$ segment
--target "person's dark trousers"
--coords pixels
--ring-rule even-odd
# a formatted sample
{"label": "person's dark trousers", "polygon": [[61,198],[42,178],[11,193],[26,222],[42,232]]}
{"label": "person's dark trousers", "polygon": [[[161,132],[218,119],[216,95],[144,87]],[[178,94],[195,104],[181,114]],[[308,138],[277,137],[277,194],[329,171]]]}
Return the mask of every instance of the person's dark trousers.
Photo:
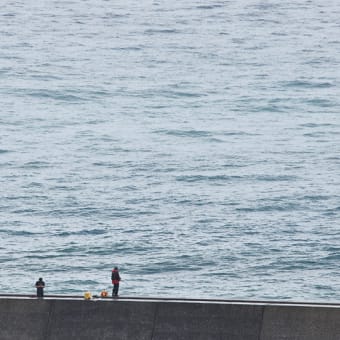
{"label": "person's dark trousers", "polygon": [[112,292],[112,296],[117,296],[118,295],[119,285],[120,284],[114,284]]}
{"label": "person's dark trousers", "polygon": [[37,297],[43,297],[43,288],[37,288]]}

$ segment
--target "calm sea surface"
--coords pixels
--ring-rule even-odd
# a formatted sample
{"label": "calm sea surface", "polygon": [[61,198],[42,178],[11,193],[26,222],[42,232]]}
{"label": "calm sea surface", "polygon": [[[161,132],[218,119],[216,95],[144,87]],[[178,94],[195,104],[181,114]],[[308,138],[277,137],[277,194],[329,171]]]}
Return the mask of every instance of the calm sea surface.
{"label": "calm sea surface", "polygon": [[340,2],[336,0],[250,0],[230,1],[72,0],[66,1],[2,0],[0,12],[0,293],[34,293],[34,283],[41,275],[47,283],[46,293],[69,294],[97,293],[110,286],[111,267],[118,264],[123,279],[119,293],[126,296],[141,296],[340,301]]}

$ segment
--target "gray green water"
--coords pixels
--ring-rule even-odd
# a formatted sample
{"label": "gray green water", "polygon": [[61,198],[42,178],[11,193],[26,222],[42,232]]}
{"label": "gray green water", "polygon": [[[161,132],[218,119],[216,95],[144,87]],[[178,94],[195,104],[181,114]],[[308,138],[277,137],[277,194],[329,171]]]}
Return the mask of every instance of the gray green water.
{"label": "gray green water", "polygon": [[0,293],[30,293],[37,278],[42,275],[47,285],[46,293],[82,293],[86,290],[97,292],[110,285],[110,272],[113,265],[119,265],[122,274],[121,295],[149,296],[313,300],[340,300],[340,230],[340,149],[339,83],[340,63],[340,5],[338,1],[305,0],[297,1],[175,1],[15,1],[4,0],[0,11]]}

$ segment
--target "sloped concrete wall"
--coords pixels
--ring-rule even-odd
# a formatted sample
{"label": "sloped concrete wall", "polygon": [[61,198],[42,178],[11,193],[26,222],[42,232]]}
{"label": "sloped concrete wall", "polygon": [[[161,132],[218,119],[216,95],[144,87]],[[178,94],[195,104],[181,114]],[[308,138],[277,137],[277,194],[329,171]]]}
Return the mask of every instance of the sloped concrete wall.
{"label": "sloped concrete wall", "polygon": [[46,301],[11,299],[0,299],[0,339],[3,340],[9,339],[22,340],[34,339],[36,340],[45,339],[44,335],[45,335],[47,329],[50,310],[50,302]]}
{"label": "sloped concrete wall", "polygon": [[265,306],[262,329],[261,340],[317,340],[340,340],[340,307],[317,307],[295,306]]}
{"label": "sloped concrete wall", "polygon": [[163,340],[204,340],[211,339],[218,340],[220,339],[237,340],[241,339],[246,340],[258,340],[260,335],[263,310],[263,306],[219,304],[193,303],[173,303],[166,302],[162,303],[158,303],[155,318],[154,331],[152,339]]}
{"label": "sloped concrete wall", "polygon": [[49,328],[48,340],[75,339],[93,340],[94,339],[123,339],[133,339],[148,340],[152,338],[152,331],[154,326],[155,304],[149,303],[141,303],[110,301],[59,301],[53,301],[53,310]]}
{"label": "sloped concrete wall", "polygon": [[0,340],[62,340],[66,339],[103,340],[109,339],[130,340],[260,340],[340,340],[340,307],[294,306],[241,303],[153,301],[103,300],[92,301],[65,299],[30,299],[0,298]]}

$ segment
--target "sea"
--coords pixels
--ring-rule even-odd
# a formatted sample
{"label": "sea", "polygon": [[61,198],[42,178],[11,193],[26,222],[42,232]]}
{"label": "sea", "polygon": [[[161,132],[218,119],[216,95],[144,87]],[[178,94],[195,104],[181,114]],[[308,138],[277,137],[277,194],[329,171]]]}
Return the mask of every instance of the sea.
{"label": "sea", "polygon": [[340,302],[340,2],[336,0],[123,0],[1,0],[0,16],[0,294],[35,294],[34,284],[41,276],[46,284],[45,294],[82,295],[87,291],[95,295],[103,289],[111,290],[111,269],[118,265],[122,279],[119,292],[121,296],[138,297]]}

